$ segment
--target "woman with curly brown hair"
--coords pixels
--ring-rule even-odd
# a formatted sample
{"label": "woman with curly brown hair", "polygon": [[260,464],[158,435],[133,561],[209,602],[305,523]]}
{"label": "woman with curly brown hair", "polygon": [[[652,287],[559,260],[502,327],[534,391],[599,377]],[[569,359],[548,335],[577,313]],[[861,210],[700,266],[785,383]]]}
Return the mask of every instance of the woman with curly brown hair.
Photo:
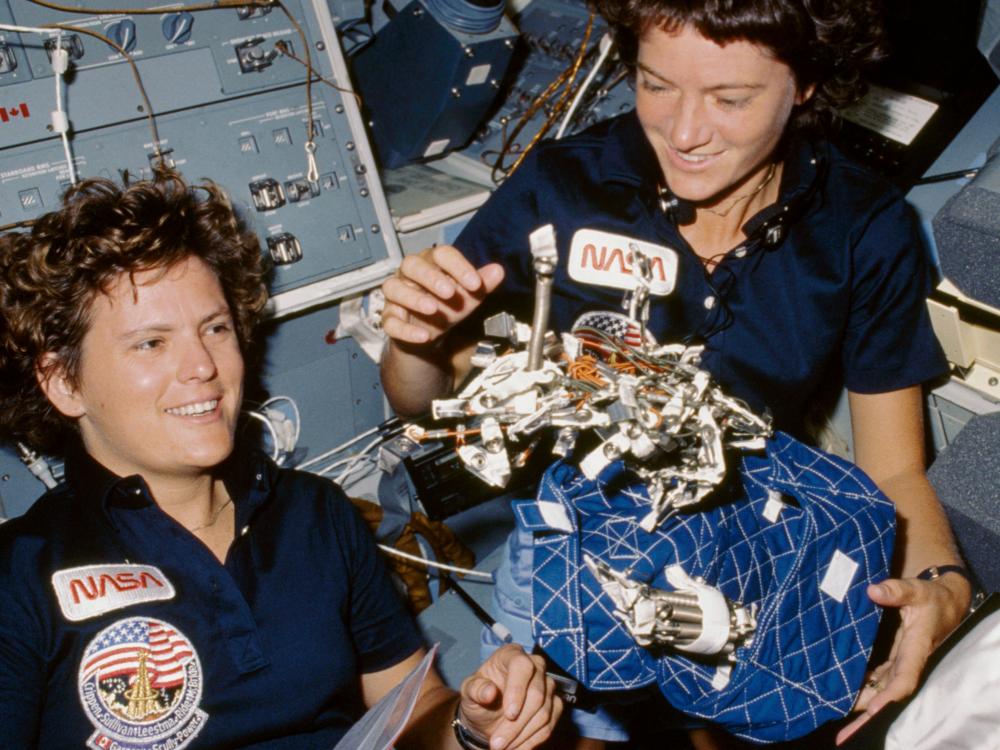
{"label": "woman with curly brown hair", "polygon": [[[39,218],[29,233],[5,236],[0,244],[0,375],[0,427],[4,436],[65,457],[66,481],[34,504],[27,513],[0,526],[0,734],[5,748],[331,748],[363,711],[391,690],[424,656],[421,640],[381,566],[373,540],[341,490],[321,477],[280,468],[258,451],[235,440],[243,392],[244,350],[267,298],[257,238],[239,221],[225,195],[211,183],[191,188],[173,174],[121,187],[107,180],[89,180],[68,191],[62,209]],[[402,742],[412,747],[460,748],[474,736],[490,738],[493,748],[533,748],[546,737],[559,712],[541,662],[512,646],[492,657],[454,693],[431,671]]]}
{"label": "woman with curly brown hair", "polygon": [[[900,529],[894,577],[868,590],[876,604],[900,610],[901,620],[889,658],[874,668],[857,701],[861,716],[844,734],[891,701],[913,692],[928,654],[961,621],[972,592],[940,505],[926,477],[921,385],[948,372],[924,307],[932,276],[915,219],[897,190],[835,149],[823,132],[838,108],[858,97],[864,67],[882,55],[878,5],[864,0],[593,0],[598,11],[609,21],[620,55],[635,76],[635,109],[567,139],[540,144],[468,224],[452,246],[439,246],[405,259],[397,276],[385,282],[385,330],[391,339],[381,365],[386,394],[400,413],[419,414],[468,373],[470,352],[484,317],[501,309],[530,321],[533,283],[527,235],[539,225],[552,223],[560,247],[549,324],[564,332],[588,310],[615,310],[632,280],[628,245],[640,242],[653,262],[649,331],[657,341],[705,345],[702,363],[727,392],[772,415],[775,427],[807,440],[806,416],[830,375],[838,375],[849,391],[855,460],[896,503]],[[530,642],[531,538],[515,535],[498,574],[498,614],[524,643]],[[627,740],[628,727],[598,720],[579,722],[584,738]],[[943,565],[950,574],[932,576]]]}

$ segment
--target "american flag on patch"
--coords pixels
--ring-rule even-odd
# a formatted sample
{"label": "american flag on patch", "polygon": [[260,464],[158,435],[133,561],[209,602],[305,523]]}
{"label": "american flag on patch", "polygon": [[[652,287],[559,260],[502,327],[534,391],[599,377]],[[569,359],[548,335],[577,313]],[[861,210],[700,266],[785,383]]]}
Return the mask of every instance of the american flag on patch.
{"label": "american flag on patch", "polygon": [[117,624],[104,632],[87,650],[83,667],[82,682],[97,674],[99,680],[118,675],[132,675],[138,670],[140,653],[147,652],[146,664],[152,687],[157,688],[168,688],[180,686],[185,680],[184,667],[194,654],[188,640],[165,622],[133,618]]}
{"label": "american flag on patch", "polygon": [[[587,338],[585,333],[581,333],[578,329],[589,328],[598,330],[611,337],[619,340],[632,347],[640,347],[643,342],[643,332],[641,326],[625,314],[609,311],[595,311],[582,314],[575,322],[572,330],[573,334],[585,339]],[[656,340],[646,331],[646,341],[654,345]]]}

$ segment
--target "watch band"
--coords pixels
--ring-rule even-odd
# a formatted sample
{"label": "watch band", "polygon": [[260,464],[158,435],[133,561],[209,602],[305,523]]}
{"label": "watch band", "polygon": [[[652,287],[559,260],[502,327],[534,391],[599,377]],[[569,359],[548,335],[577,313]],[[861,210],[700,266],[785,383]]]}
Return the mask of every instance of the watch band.
{"label": "watch band", "polygon": [[456,705],[455,713],[451,723],[457,741],[464,750],[489,750],[489,744],[488,740],[480,736],[464,725],[461,718],[461,702],[459,701]]}
{"label": "watch band", "polygon": [[916,577],[922,580],[934,580],[948,573],[955,573],[965,578],[970,584],[972,591],[972,598],[969,607],[968,613],[975,612],[986,599],[985,593],[979,586],[972,576],[971,572],[964,565],[948,564],[947,565],[931,566],[920,572]]}
{"label": "watch band", "polygon": [[945,565],[931,566],[918,573],[916,577],[922,580],[934,580],[948,573],[955,573],[963,577],[973,585],[974,585],[970,571],[962,565],[950,564]]}

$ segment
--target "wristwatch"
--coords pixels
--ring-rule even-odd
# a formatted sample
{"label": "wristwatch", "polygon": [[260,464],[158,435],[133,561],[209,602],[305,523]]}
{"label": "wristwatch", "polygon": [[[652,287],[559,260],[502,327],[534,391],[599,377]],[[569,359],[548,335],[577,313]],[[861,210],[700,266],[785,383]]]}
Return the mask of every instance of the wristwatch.
{"label": "wristwatch", "polygon": [[451,723],[457,741],[464,750],[489,750],[489,743],[487,739],[482,737],[464,725],[461,718],[460,707],[462,702],[456,704],[454,717]]}
{"label": "wristwatch", "polygon": [[970,584],[972,591],[972,596],[969,608],[969,613],[974,612],[982,603],[985,599],[985,594],[980,588],[977,583],[973,578],[970,571],[964,565],[950,564],[931,566],[918,573],[916,578],[931,581],[936,579],[947,573],[955,573],[966,579]]}
{"label": "wristwatch", "polygon": [[970,571],[962,565],[950,564],[945,565],[931,566],[918,573],[916,577],[922,580],[934,580],[947,573],[955,573],[965,578],[971,585],[975,585],[972,579]]}

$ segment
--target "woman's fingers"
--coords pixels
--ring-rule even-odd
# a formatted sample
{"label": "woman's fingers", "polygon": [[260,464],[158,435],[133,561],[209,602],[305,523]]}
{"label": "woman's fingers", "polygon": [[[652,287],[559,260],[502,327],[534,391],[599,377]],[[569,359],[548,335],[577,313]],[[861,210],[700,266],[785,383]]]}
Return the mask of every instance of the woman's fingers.
{"label": "woman's fingers", "polygon": [[398,341],[414,344],[425,344],[438,338],[454,325],[468,317],[503,280],[504,272],[500,264],[490,263],[477,270],[454,246],[442,245],[406,257],[395,275],[384,282],[382,288],[386,303],[383,313],[383,328],[388,336]]}

